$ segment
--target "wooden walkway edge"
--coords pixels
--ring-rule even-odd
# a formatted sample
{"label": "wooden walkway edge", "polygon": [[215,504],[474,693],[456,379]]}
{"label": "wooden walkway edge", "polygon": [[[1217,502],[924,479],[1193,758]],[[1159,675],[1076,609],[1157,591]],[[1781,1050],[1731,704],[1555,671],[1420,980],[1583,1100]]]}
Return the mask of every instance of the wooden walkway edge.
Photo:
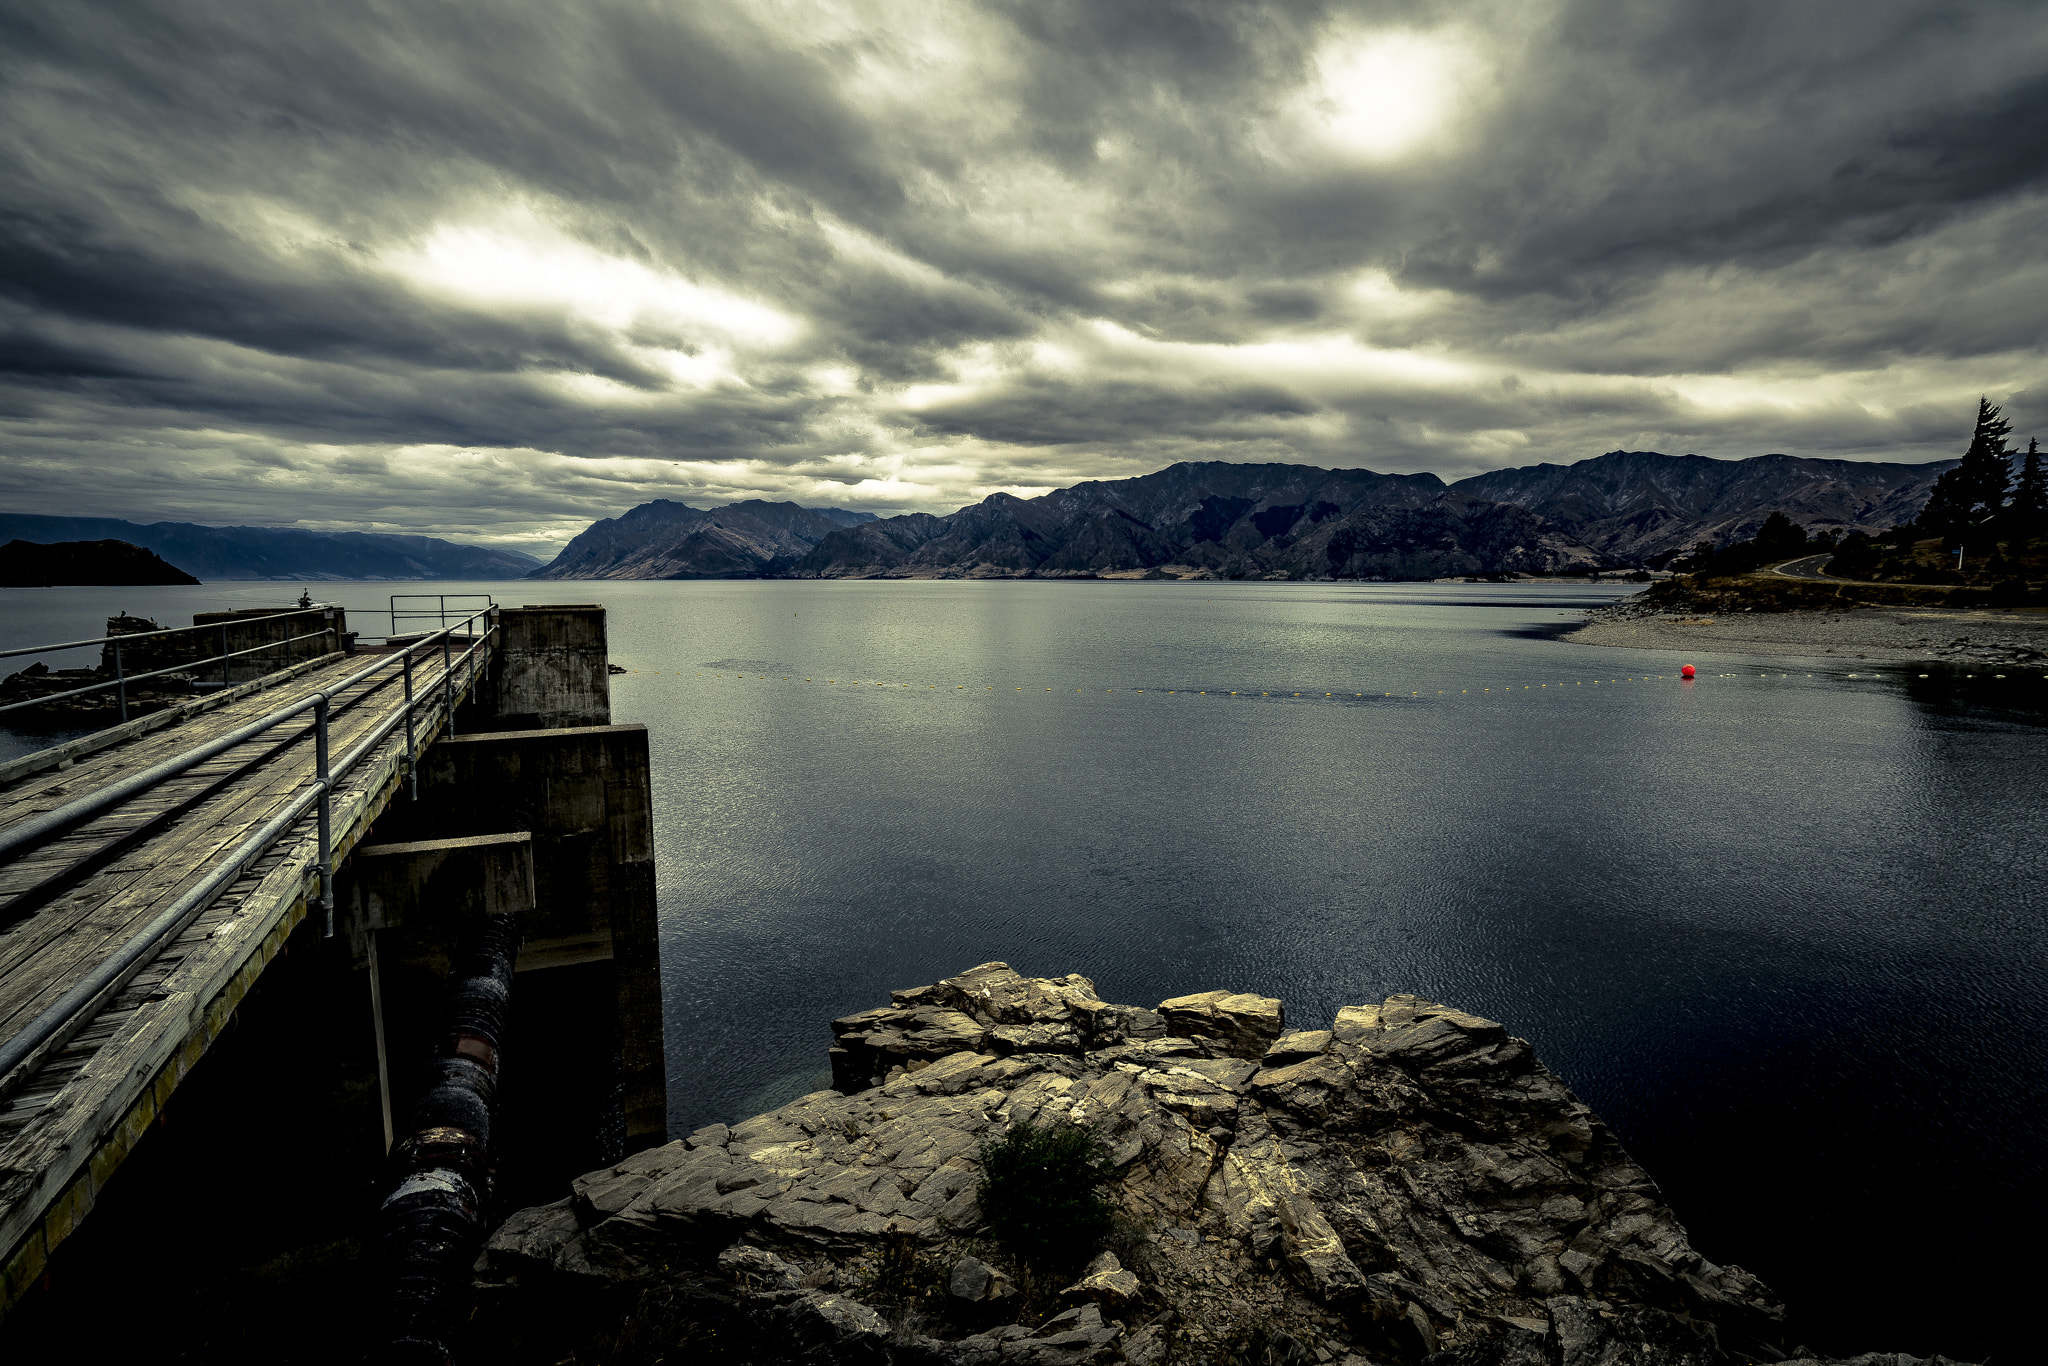
{"label": "wooden walkway edge", "polygon": [[[124,987],[93,1020],[0,1105],[0,1279],[0,1318],[30,1288],[180,1084],[228,1024],[233,1012],[317,901],[321,874],[315,819],[310,813],[299,821]],[[337,784],[332,803],[331,863],[337,868],[406,781],[404,728],[399,726]],[[239,804],[249,830],[303,789],[311,765],[309,754],[254,771],[247,780],[251,795]],[[332,656],[256,682],[275,688],[290,680],[307,694],[362,665],[360,658],[337,665]],[[152,752],[163,745],[142,740],[145,733],[175,723],[159,713],[116,729],[127,733],[69,756],[138,743]],[[423,752],[447,724],[443,707],[422,705],[416,714],[416,747]],[[455,666],[458,698],[472,691],[490,656],[482,651]],[[353,730],[362,736],[402,705],[393,688]],[[417,696],[432,697],[440,679],[440,660],[416,669]],[[119,856],[117,869],[147,867],[152,841]],[[165,842],[169,854],[190,854],[185,839]],[[109,771],[133,766],[107,752]],[[0,774],[0,784],[37,768]],[[17,811],[43,804],[33,799],[13,804]],[[246,698],[260,689],[245,683],[237,694]],[[158,883],[169,896],[179,880]]]}

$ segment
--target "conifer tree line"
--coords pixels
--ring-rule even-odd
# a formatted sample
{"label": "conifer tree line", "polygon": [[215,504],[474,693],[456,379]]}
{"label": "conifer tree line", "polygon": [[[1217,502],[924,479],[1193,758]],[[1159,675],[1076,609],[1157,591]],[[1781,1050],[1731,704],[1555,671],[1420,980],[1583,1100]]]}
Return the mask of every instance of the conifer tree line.
{"label": "conifer tree line", "polygon": [[1960,545],[1974,538],[1983,541],[2028,541],[2048,534],[2048,477],[2037,440],[2031,440],[2016,485],[2010,475],[2010,424],[1987,398],[1981,398],[1973,438],[1959,465],[1940,476],[1916,522],[1923,536],[1940,536],[1946,543]]}
{"label": "conifer tree line", "polygon": [[[1670,562],[1676,572],[1711,575],[1739,575],[1813,551],[1834,551],[1822,568],[1824,575],[1855,580],[1961,585],[1987,576],[1997,581],[1991,591],[1992,605],[2019,605],[2042,597],[2029,589],[2028,577],[2040,577],[2042,542],[2048,542],[2048,472],[2038,440],[2030,440],[2015,481],[2012,471],[2011,425],[1986,397],[1980,399],[1974,433],[1961,462],[1938,477],[1918,518],[1876,535],[1830,531],[1814,537],[1780,511],[1773,511],[1752,539],[1717,548],[1709,541],[1698,542],[1690,555]],[[1938,537],[1940,549],[1928,554],[1928,541]],[[1971,574],[1964,574],[1964,551],[1969,553]]]}

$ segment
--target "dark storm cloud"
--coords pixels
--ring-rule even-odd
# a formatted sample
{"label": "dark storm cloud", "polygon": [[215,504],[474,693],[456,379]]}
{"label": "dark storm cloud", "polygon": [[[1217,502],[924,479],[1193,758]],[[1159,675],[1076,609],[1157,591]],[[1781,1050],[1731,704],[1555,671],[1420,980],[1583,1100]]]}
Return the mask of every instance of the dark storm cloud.
{"label": "dark storm cloud", "polygon": [[1095,382],[1085,390],[1033,375],[1001,394],[978,395],[971,401],[931,404],[918,412],[925,426],[938,433],[971,435],[993,443],[1023,445],[1059,445],[1093,441],[1118,442],[1162,435],[1197,440],[1210,436],[1225,438],[1270,428],[1272,419],[1301,416],[1316,411],[1315,405],[1277,386],[1234,385],[1228,388],[1139,383],[1120,379]]}
{"label": "dark storm cloud", "polygon": [[943,511],[999,487],[1028,491],[1187,458],[1285,460],[1458,474],[1627,447],[1739,456],[1774,450],[1924,460],[1959,451],[1978,392],[2004,402],[2023,432],[2048,418],[2040,365],[2048,344],[2048,22],[2036,4],[1631,2],[1261,5],[1070,0],[952,5],[554,3],[476,7],[332,3],[16,4],[0,24],[0,449],[13,501],[34,510],[363,525],[545,543],[646,497],[773,497]]}

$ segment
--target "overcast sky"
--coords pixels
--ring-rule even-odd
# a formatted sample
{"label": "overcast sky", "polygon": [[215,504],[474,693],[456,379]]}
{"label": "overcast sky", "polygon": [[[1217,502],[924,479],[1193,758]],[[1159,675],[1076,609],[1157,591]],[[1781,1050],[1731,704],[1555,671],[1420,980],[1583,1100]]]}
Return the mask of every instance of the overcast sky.
{"label": "overcast sky", "polygon": [[1927,461],[1961,454],[1980,392],[2005,405],[2019,436],[2048,435],[2048,6],[2020,3],[1758,0],[1332,4],[1086,0],[667,3],[0,2],[0,482],[16,510],[422,532],[547,552],[590,521],[662,495],[702,506],[752,496],[897,513],[1146,472],[1180,459],[1269,460],[1457,476],[1620,449]]}

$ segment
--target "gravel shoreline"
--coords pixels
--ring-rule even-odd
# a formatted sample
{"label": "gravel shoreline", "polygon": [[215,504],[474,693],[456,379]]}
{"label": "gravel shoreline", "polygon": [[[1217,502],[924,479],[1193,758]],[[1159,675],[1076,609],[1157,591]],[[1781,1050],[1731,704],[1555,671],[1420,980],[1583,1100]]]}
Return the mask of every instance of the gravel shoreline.
{"label": "gravel shoreline", "polygon": [[1631,601],[1591,611],[1587,624],[1556,638],[1574,643],[1609,647],[1844,659],[1935,661],[1967,665],[2048,666],[2048,614],[2038,610],[1859,608],[1850,611],[1698,614],[1665,612]]}

